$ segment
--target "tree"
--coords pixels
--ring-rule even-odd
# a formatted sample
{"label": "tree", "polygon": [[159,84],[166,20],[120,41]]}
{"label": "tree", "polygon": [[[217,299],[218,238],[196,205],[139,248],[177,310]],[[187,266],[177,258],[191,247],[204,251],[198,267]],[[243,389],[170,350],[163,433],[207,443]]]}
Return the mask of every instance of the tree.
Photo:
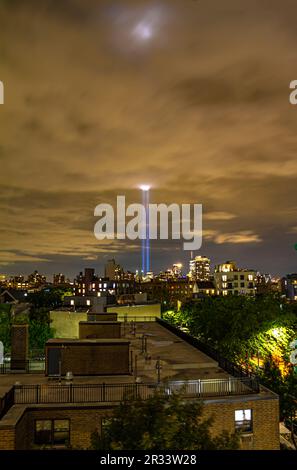
{"label": "tree", "polygon": [[183,305],[182,311],[172,315],[167,314],[163,317],[172,323],[188,327],[191,334],[216,349],[226,358],[236,362],[245,362],[246,356],[260,352],[263,358],[274,352],[279,356],[285,355],[289,342],[294,338],[297,324],[296,312],[291,305],[283,303],[278,297],[267,295],[254,297],[240,296],[208,297],[199,301],[190,301]]}
{"label": "tree", "polygon": [[10,335],[11,327],[11,306],[8,304],[1,304],[0,307],[0,341],[2,341],[4,346],[4,350],[5,352],[10,348],[11,340],[11,333]]}
{"label": "tree", "polygon": [[48,287],[38,292],[30,293],[27,298],[27,301],[32,304],[34,308],[42,308],[53,309],[62,306],[65,294],[69,294],[69,289],[63,288],[56,288]]}
{"label": "tree", "polygon": [[212,417],[202,418],[203,406],[200,401],[183,400],[180,394],[175,393],[170,396],[164,396],[157,392],[151,397],[144,400],[139,397],[131,400],[127,399],[116,408],[113,415],[103,429],[101,435],[96,431],[92,436],[92,448],[99,450],[164,450],[168,449],[181,450],[205,450],[228,449],[238,449],[239,439],[237,434],[222,433],[216,437],[212,437],[211,428],[213,421]]}
{"label": "tree", "polygon": [[54,330],[51,328],[49,323],[34,320],[30,320],[29,325],[29,336],[30,350],[44,350],[45,344],[48,340],[54,336]]}

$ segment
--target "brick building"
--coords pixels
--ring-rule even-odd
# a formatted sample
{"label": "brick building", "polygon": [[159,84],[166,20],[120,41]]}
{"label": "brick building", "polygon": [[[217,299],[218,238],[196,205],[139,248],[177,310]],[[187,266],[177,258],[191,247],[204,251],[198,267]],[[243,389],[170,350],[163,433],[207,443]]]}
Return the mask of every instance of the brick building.
{"label": "brick building", "polygon": [[162,366],[159,386],[165,392],[181,389],[185,400],[203,400],[205,416],[213,416],[212,434],[216,435],[223,430],[230,432],[241,431],[241,448],[257,450],[279,450],[279,409],[278,396],[259,384],[255,377],[247,375],[240,377],[231,375],[232,369],[227,367],[227,362],[221,362],[201,351],[185,333],[181,333],[159,321],[133,323],[133,328],[122,327],[120,339],[93,340],[95,344],[102,341],[113,350],[113,341],[129,344],[128,362],[121,362],[120,355],[116,353],[110,363],[121,373],[120,379],[108,372],[101,377],[95,369],[96,375],[86,375],[94,366],[93,362],[106,362],[106,358],[92,361],[95,347],[91,348],[87,343],[87,352],[90,369],[86,369],[85,361],[80,360],[75,348],[82,347],[79,339],[68,342],[62,339],[54,340],[48,343],[48,348],[54,345],[67,346],[73,344],[74,350],[69,349],[67,355],[68,364],[63,373],[70,369],[75,374],[73,379],[61,376],[57,378],[58,383],[41,374],[16,374],[0,375],[1,394],[0,407],[0,449],[36,449],[55,448],[88,449],[91,445],[91,436],[94,431],[102,431],[105,421],[127,393],[133,396],[137,394],[145,398],[151,395],[157,386],[156,364],[158,360]]}

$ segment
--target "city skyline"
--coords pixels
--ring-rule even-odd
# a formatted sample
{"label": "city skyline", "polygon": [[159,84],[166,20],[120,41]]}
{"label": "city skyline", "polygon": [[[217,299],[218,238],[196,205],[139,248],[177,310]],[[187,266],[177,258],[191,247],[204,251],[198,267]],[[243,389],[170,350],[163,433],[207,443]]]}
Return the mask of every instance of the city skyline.
{"label": "city skyline", "polygon": [[[94,236],[94,207],[101,202],[114,204],[117,195],[124,194],[129,203],[140,202],[139,185],[142,181],[152,186],[151,201],[160,203],[203,204],[203,247],[195,254],[207,254],[215,264],[233,258],[241,265],[280,276],[296,272],[297,212],[296,198],[297,176],[296,143],[297,109],[289,103],[289,83],[297,77],[297,52],[293,46],[296,38],[295,18],[297,6],[292,0],[249,1],[232,0],[207,2],[187,0],[126,1],[121,3],[101,0],[71,0],[59,5],[53,0],[0,2],[1,79],[5,88],[5,103],[0,106],[1,146],[0,243],[0,273],[29,273],[36,269],[45,273],[63,272],[72,277],[83,266],[103,267],[107,259],[114,257],[129,270],[139,269],[141,264],[141,244],[117,240],[97,241]],[[182,251],[180,242],[160,240],[151,242],[151,270],[156,272],[178,260],[188,265],[189,254]]]}
{"label": "city skyline", "polygon": [[[46,276],[47,282],[51,283],[50,278],[61,275],[65,277],[65,282],[68,280],[72,281],[86,269],[94,269],[95,275],[102,278],[106,278],[110,277],[106,273],[106,268],[110,262],[114,262],[114,265],[122,269],[124,273],[131,273],[135,275],[144,276],[139,268],[132,270],[118,263],[118,259],[112,258],[106,259],[106,263],[100,267],[93,265],[81,265],[78,271],[71,275],[66,271],[62,272],[57,271],[48,273],[39,271],[37,268],[30,272],[6,273],[0,272],[0,278],[6,276],[7,279],[20,276],[21,277],[29,277],[36,273],[41,276]],[[261,271],[254,266],[243,266],[239,264],[234,260],[221,259],[217,262],[215,262],[204,255],[198,255],[188,259],[188,263],[183,264],[179,261],[175,261],[170,265],[163,265],[162,269],[150,272],[156,277],[160,274],[164,274],[170,270],[173,272],[176,267],[178,267],[180,272],[180,277],[191,277],[193,262],[197,260],[198,257],[203,259],[197,261],[203,261],[207,258],[210,262],[208,271],[210,276],[212,277],[216,271],[216,267],[228,263],[234,263],[238,270],[253,271],[262,275],[269,275],[273,278],[281,278],[281,276],[276,276],[271,273]],[[142,260],[142,251],[140,256]]]}

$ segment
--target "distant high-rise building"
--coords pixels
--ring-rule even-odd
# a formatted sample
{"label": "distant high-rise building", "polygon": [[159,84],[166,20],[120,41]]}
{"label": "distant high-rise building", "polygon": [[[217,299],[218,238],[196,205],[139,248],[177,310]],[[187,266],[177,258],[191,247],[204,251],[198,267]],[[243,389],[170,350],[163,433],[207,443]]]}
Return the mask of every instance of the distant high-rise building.
{"label": "distant high-rise building", "polygon": [[28,276],[28,283],[33,286],[38,286],[42,285],[46,283],[46,276],[39,274],[37,270],[36,269],[33,273]]}
{"label": "distant high-rise building", "polygon": [[105,278],[107,278],[110,280],[115,280],[116,276],[116,272],[117,266],[115,260],[116,259],[109,259],[105,265]]}
{"label": "distant high-rise building", "polygon": [[189,277],[193,280],[204,281],[208,281],[210,278],[210,260],[208,257],[204,256],[196,256],[195,258],[190,260],[190,268]]}
{"label": "distant high-rise building", "polygon": [[172,272],[174,277],[179,278],[182,276],[182,264],[180,263],[176,263],[174,264],[173,264],[172,268]]}
{"label": "distant high-rise building", "polygon": [[292,273],[294,274],[288,274],[286,277],[282,278],[282,290],[283,292],[289,300],[293,301],[297,301],[297,273]]}
{"label": "distant high-rise building", "polygon": [[259,272],[258,271],[256,278],[256,288],[257,294],[269,294],[278,292],[281,293],[282,289],[282,284],[281,279],[272,277],[270,274],[263,274]]}
{"label": "distant high-rise building", "polygon": [[161,271],[157,277],[160,280],[166,281],[167,280],[178,279],[182,277],[182,264],[180,263],[174,263],[171,268],[169,268],[165,271]]}
{"label": "distant high-rise building", "polygon": [[123,268],[118,263],[117,265],[115,261],[116,260],[112,259],[108,260],[105,266],[105,278],[107,278],[112,281],[115,280],[130,279],[132,278],[131,273],[127,272],[128,273],[125,273]]}
{"label": "distant high-rise building", "polygon": [[65,275],[61,273],[57,273],[59,274],[54,274],[53,277],[53,284],[56,285],[65,284]]}

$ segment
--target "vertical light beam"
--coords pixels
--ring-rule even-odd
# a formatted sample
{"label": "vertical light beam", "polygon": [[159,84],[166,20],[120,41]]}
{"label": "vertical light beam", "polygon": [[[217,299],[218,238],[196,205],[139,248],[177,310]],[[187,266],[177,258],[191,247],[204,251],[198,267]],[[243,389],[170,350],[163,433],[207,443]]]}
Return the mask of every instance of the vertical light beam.
{"label": "vertical light beam", "polygon": [[143,227],[145,236],[142,240],[141,246],[142,266],[142,272],[145,276],[150,270],[150,249],[149,226],[149,193],[150,187],[147,185],[143,185],[139,187],[142,191],[142,203],[145,209],[146,218],[145,223],[145,227]]}
{"label": "vertical light beam", "polygon": [[149,227],[149,191],[150,190],[146,191],[146,272],[149,272],[150,270],[150,246]]}
{"label": "vertical light beam", "polygon": [[[146,262],[145,252],[146,246],[146,239],[143,237],[141,241],[141,251],[142,259],[141,272],[143,276],[146,274],[145,266]],[[146,191],[142,189],[142,203],[145,208],[145,205]],[[142,229],[142,232],[144,232],[144,226]],[[145,233],[146,235],[146,231],[145,229]]]}

